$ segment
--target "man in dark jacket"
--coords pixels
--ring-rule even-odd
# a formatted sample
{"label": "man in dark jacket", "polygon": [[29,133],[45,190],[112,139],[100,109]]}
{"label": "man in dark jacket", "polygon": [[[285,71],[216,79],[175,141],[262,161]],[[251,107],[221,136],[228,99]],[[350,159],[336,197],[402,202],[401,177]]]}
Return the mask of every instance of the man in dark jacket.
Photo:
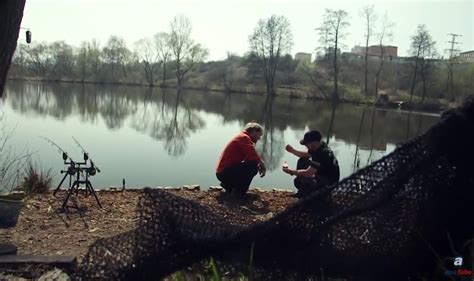
{"label": "man in dark jacket", "polygon": [[296,170],[292,170],[285,166],[283,168],[283,172],[296,176],[294,183],[298,191],[296,195],[298,197],[303,197],[327,185],[331,185],[339,181],[340,174],[338,162],[332,151],[327,145],[326,143],[321,141],[321,134],[317,131],[310,131],[304,134],[304,138],[299,143],[307,147],[307,151],[299,151],[295,149],[290,145],[286,145],[286,150],[299,158]]}
{"label": "man in dark jacket", "polygon": [[261,177],[265,176],[266,169],[265,164],[255,149],[255,144],[261,137],[263,133],[263,127],[257,123],[247,123],[243,132],[240,133],[229,142],[224,149],[220,157],[216,166],[216,176],[221,182],[221,186],[228,192],[238,197],[244,195],[248,190],[254,176],[259,172]]}

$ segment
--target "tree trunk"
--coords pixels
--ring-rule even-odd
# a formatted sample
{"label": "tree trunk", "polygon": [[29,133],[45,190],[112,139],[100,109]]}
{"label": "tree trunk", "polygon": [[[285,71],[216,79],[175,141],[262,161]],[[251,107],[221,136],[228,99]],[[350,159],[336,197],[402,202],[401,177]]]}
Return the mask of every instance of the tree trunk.
{"label": "tree trunk", "polygon": [[376,76],[375,83],[374,99],[374,103],[378,102],[377,101],[378,94],[379,78],[380,72],[378,72]]}
{"label": "tree trunk", "polygon": [[126,80],[128,77],[127,67],[126,65],[122,63],[121,66],[124,77]]}
{"label": "tree trunk", "polygon": [[418,69],[418,58],[417,58],[415,63],[415,67],[414,72],[412,83],[410,91],[410,101],[412,101],[412,99],[413,95],[416,82],[416,78],[418,70],[417,67]]}
{"label": "tree trunk", "polygon": [[147,82],[149,87],[153,87],[154,83],[154,65],[151,64],[147,62],[144,62],[144,68]]}
{"label": "tree trunk", "polygon": [[267,94],[270,94],[271,93],[270,84],[269,78],[264,79],[266,80],[266,86]]}
{"label": "tree trunk", "polygon": [[411,87],[410,92],[410,101],[411,103],[412,99],[416,82],[416,78],[418,70],[418,64],[420,52],[420,47],[418,47],[417,56],[416,55],[415,66],[414,73]]}
{"label": "tree trunk", "polygon": [[333,102],[337,102],[339,100],[338,89],[338,74],[337,57],[338,39],[338,31],[336,31],[335,39],[334,54],[333,60],[334,74],[334,87],[333,98]]}
{"label": "tree trunk", "polygon": [[178,88],[182,87],[181,86],[181,62],[178,57],[177,62],[177,76]]}
{"label": "tree trunk", "polygon": [[116,82],[114,81],[115,73],[115,64],[114,62],[111,66],[111,82]]}
{"label": "tree trunk", "polygon": [[84,84],[85,82],[85,66],[86,66],[84,62],[82,64],[82,68],[81,77],[82,75],[81,83]]}
{"label": "tree trunk", "polygon": [[[423,103],[426,96],[427,89],[426,84],[426,75],[424,74],[422,74],[422,94],[421,103]],[[424,68],[423,71],[425,71]]]}
{"label": "tree trunk", "polygon": [[[364,86],[365,96],[367,100],[368,98],[368,62],[368,50],[369,36],[367,36],[366,44],[365,57],[365,65],[364,82]],[[367,32],[369,32],[368,30]]]}
{"label": "tree trunk", "polygon": [[21,21],[26,0],[4,0],[0,2],[0,76],[0,96],[2,96],[6,81],[8,71],[16,46],[19,34]]}
{"label": "tree trunk", "polygon": [[276,96],[275,85],[275,80],[274,82],[275,74],[275,70],[271,72],[270,83],[270,95],[272,96]]}
{"label": "tree trunk", "polygon": [[166,71],[166,62],[163,62],[163,72],[162,83],[161,87],[165,87]]}
{"label": "tree trunk", "polygon": [[375,103],[377,101],[378,93],[379,79],[383,66],[383,47],[381,43],[380,44],[380,62],[379,67],[376,74],[375,89],[374,95],[374,99]]}

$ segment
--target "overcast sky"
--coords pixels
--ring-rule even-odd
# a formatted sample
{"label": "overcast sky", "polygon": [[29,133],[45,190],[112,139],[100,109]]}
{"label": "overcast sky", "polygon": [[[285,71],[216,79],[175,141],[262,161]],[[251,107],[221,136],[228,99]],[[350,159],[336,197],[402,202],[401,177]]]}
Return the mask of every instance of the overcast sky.
{"label": "overcast sky", "polygon": [[[98,39],[104,45],[110,35],[117,35],[123,37],[131,48],[138,39],[149,36],[161,31],[169,31],[169,21],[177,14],[183,14],[190,18],[193,26],[192,36],[194,40],[208,48],[210,53],[209,60],[225,59],[227,51],[242,55],[248,51],[248,37],[259,19],[268,17],[273,14],[284,15],[289,19],[294,38],[292,53],[301,52],[315,53],[315,49],[318,45],[318,38],[315,28],[320,26],[325,8],[346,10],[350,16],[344,50],[349,50],[354,44],[364,44],[364,22],[359,12],[365,5],[373,4],[379,16],[387,12],[390,19],[395,23],[393,40],[389,44],[397,46],[401,57],[407,55],[411,37],[414,33],[418,24],[425,24],[436,42],[438,51],[445,56],[444,49],[449,47],[447,41],[451,40],[449,33],[462,34],[456,39],[462,43],[458,47],[461,51],[474,50],[474,4],[474,0],[452,1],[448,0],[434,1],[427,0],[365,1],[360,0],[348,1],[333,0],[327,1],[315,0],[311,1],[289,0],[196,0],[192,1],[174,0],[36,0],[27,0],[22,25],[31,29],[33,34],[33,40],[51,42],[58,40],[63,40],[70,44],[77,46],[84,40]],[[19,40],[24,40],[23,33]]]}

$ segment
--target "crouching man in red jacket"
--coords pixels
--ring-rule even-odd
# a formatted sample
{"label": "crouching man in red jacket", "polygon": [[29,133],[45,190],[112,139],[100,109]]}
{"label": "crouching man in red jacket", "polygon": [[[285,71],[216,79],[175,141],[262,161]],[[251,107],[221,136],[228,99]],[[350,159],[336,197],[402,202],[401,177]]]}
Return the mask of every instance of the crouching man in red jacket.
{"label": "crouching man in red jacket", "polygon": [[262,178],[266,172],[265,164],[255,150],[255,144],[260,139],[263,134],[263,127],[257,123],[249,123],[244,126],[244,131],[235,136],[226,146],[220,156],[216,168],[216,177],[221,181],[221,185],[227,192],[237,196],[242,196],[247,192],[254,176],[259,173]]}

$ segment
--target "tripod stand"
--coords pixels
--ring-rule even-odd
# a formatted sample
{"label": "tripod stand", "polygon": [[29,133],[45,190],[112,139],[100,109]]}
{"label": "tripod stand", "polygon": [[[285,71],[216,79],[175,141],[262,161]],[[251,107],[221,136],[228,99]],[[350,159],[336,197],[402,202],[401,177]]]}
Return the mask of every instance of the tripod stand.
{"label": "tripod stand", "polygon": [[[56,189],[53,194],[54,196],[59,191],[61,186],[69,175],[69,186],[67,190],[67,195],[62,205],[61,209],[65,209],[68,201],[72,193],[76,193],[77,196],[80,189],[80,185],[86,185],[84,190],[86,195],[92,194],[95,198],[100,208],[102,208],[101,204],[93,187],[88,177],[95,175],[98,170],[94,165],[93,161],[89,161],[91,166],[87,167],[87,162],[89,159],[87,153],[84,153],[84,162],[76,162],[71,159],[67,154],[68,153],[63,152],[63,156],[64,164],[68,166],[67,170],[61,170],[61,173],[66,173]],[[75,181],[72,184],[72,181],[74,174],[76,177]],[[81,180],[81,174],[85,175],[85,179]],[[69,159],[69,162],[66,160]]]}
{"label": "tripod stand", "polygon": [[[76,170],[76,179],[72,185],[71,184],[67,192],[67,195],[63,203],[61,208],[64,210],[70,197],[73,192],[76,192],[76,196],[78,194],[81,183],[85,185],[85,191],[84,189],[86,195],[92,194],[94,196],[97,203],[100,208],[102,208],[101,204],[93,187],[88,176],[95,175],[96,171],[95,167],[92,165],[89,167],[81,167],[81,165],[87,165],[87,160],[82,163],[74,163],[77,165]],[[85,179],[81,180],[80,175],[81,173],[85,173]],[[71,180],[72,175],[69,179]],[[64,180],[67,175],[65,175]]]}
{"label": "tripod stand", "polygon": [[59,191],[61,186],[65,180],[68,175],[69,177],[69,185],[68,189],[71,188],[72,182],[72,177],[76,172],[75,162],[69,163],[66,162],[64,163],[69,165],[69,166],[67,170],[61,170],[60,173],[65,173],[64,177],[62,179],[58,185],[56,189],[53,193],[53,196],[55,196],[58,191]]}

